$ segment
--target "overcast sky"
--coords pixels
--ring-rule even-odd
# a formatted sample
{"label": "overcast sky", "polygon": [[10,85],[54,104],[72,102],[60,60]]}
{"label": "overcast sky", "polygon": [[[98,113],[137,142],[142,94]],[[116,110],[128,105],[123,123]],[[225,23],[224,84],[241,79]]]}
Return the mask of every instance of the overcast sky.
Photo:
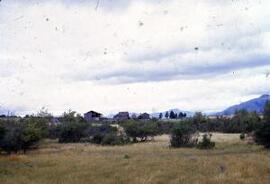
{"label": "overcast sky", "polygon": [[46,107],[55,114],[60,114],[68,109],[72,109],[82,113],[92,109],[106,114],[125,110],[133,112],[154,112],[177,108],[185,110],[209,112],[222,110],[229,106],[270,92],[270,0],[133,0],[96,0],[88,1],[78,0],[74,1],[70,0],[1,0],[0,5],[0,112],[4,112],[8,109],[19,114],[38,111],[42,106]]}

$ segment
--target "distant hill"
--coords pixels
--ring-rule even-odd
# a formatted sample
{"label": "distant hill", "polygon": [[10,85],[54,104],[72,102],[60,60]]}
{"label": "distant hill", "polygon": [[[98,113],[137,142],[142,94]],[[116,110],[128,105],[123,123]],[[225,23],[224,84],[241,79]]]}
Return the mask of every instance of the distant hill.
{"label": "distant hill", "polygon": [[[194,112],[186,111],[178,109],[171,109],[169,110],[168,111],[168,112],[173,111],[175,113],[179,114],[180,112],[188,114],[187,115],[187,117],[190,117],[194,115]],[[154,117],[158,118],[160,113],[164,114],[163,115],[163,119],[164,118],[167,111],[163,111],[165,112],[160,112],[152,113],[151,116]]]}
{"label": "distant hill", "polygon": [[241,103],[237,105],[232,106],[228,108],[221,112],[217,113],[217,115],[230,115],[234,114],[235,111],[238,110],[244,109],[250,112],[252,111],[256,111],[258,113],[263,113],[265,103],[269,100],[270,102],[270,95],[266,94],[258,98],[253,99],[246,102]]}

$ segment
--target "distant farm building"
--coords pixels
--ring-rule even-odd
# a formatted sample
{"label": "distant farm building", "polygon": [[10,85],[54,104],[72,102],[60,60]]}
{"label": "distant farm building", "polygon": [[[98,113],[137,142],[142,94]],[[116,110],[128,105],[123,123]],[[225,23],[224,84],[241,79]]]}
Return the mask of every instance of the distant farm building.
{"label": "distant farm building", "polygon": [[90,111],[84,114],[84,119],[89,122],[90,121],[97,121],[101,119],[102,115],[103,114],[94,111]]}
{"label": "distant farm building", "polygon": [[120,112],[114,116],[113,119],[117,121],[122,121],[130,119],[129,114],[128,112]]}
{"label": "distant farm building", "polygon": [[142,113],[144,114],[140,114],[138,117],[138,119],[143,120],[149,120],[150,118],[150,114],[146,113]]}

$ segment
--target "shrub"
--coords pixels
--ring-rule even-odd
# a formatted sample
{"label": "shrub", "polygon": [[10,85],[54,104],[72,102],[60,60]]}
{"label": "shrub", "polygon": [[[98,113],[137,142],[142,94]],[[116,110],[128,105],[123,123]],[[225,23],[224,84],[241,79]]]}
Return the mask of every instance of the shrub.
{"label": "shrub", "polygon": [[0,140],[2,140],[5,134],[5,129],[1,123],[0,125]]}
{"label": "shrub", "polygon": [[171,147],[190,147],[195,146],[198,140],[197,138],[196,129],[192,126],[188,124],[178,124],[178,125],[174,127],[171,133],[171,137],[170,141]]}
{"label": "shrub", "polygon": [[265,103],[263,115],[264,118],[263,118],[265,122],[266,122],[270,123],[270,101],[268,101]]}
{"label": "shrub", "polygon": [[124,155],[124,159],[130,159],[130,156],[126,154]]}
{"label": "shrub", "polygon": [[257,128],[261,123],[261,119],[259,115],[255,112],[249,112],[245,110],[240,110],[235,112],[234,117],[230,119],[226,118],[227,117],[218,116],[214,119],[211,119],[207,118],[200,113],[196,113],[194,117],[188,119],[186,119],[191,121],[194,126],[196,126],[197,130],[201,132],[216,132],[235,133],[239,133],[243,132],[248,133],[252,132],[257,129]]}
{"label": "shrub", "polygon": [[157,127],[158,132],[157,133],[161,135],[162,134],[169,134],[171,131],[175,123],[175,122],[159,121],[157,123],[156,121]]}
{"label": "shrub", "polygon": [[270,148],[270,103],[268,100],[265,104],[264,111],[264,122],[255,132],[255,142],[257,142],[259,144],[264,145],[265,148]]}
{"label": "shrub", "polygon": [[265,148],[270,148],[270,123],[263,123],[263,125],[255,131],[255,142],[261,145],[264,145]]}
{"label": "shrub", "polygon": [[211,140],[212,134],[204,134],[202,140],[198,143],[197,148],[200,149],[213,149],[215,146],[215,142],[212,142]]}
{"label": "shrub", "polygon": [[110,134],[116,134],[117,130],[115,127],[110,127],[112,126],[105,124],[101,124],[103,125],[89,126],[84,132],[85,140],[89,142],[91,142],[97,144],[101,144],[103,139],[105,135]]}
{"label": "shrub", "polygon": [[88,141],[93,143],[96,144],[101,144],[103,139],[105,135],[97,134],[93,136],[91,137],[93,138],[87,139]]}
{"label": "shrub", "polygon": [[1,137],[0,142],[0,148],[8,153],[14,152],[17,153],[17,152],[22,150],[24,153],[29,149],[36,145],[41,138],[41,129],[37,128],[31,123],[27,123],[11,121],[8,121],[4,123],[4,133]]}
{"label": "shrub", "polygon": [[108,134],[104,136],[101,142],[102,145],[121,145],[125,144],[129,142],[128,139],[123,136],[114,134]]}
{"label": "shrub", "polygon": [[61,127],[61,125],[52,125],[48,127],[48,133],[47,138],[54,139],[56,139],[60,137]]}
{"label": "shrub", "polygon": [[31,116],[27,116],[29,117],[25,117],[22,121],[27,124],[31,124],[34,128],[40,129],[41,133],[41,137],[43,138],[47,138],[48,136],[49,123],[49,119],[44,117],[39,117]]}
{"label": "shrub", "polygon": [[80,142],[80,141],[84,136],[83,131],[87,128],[87,124],[83,122],[65,122],[60,126],[60,130],[59,141],[61,143],[69,143]]}
{"label": "shrub", "polygon": [[24,152],[33,146],[36,145],[41,138],[42,136],[42,130],[34,127],[29,126],[25,126],[23,129],[21,138],[22,144],[22,149]]}
{"label": "shrub", "polygon": [[245,138],[245,133],[241,133],[239,137],[240,137],[240,140],[244,140]]}
{"label": "shrub", "polygon": [[122,124],[123,127],[127,136],[131,138],[132,138],[133,142],[137,142],[137,138],[141,139],[139,140],[142,141],[146,141],[149,137],[153,137],[158,134],[158,127],[157,122],[151,121],[147,122],[133,121],[127,121]]}
{"label": "shrub", "polygon": [[85,135],[84,141],[89,142],[96,144],[107,145],[121,145],[125,144],[129,142],[129,138],[128,138],[123,135],[118,135],[117,128],[111,126],[107,124],[101,124],[103,125],[95,126],[90,126],[84,131],[84,135]]}

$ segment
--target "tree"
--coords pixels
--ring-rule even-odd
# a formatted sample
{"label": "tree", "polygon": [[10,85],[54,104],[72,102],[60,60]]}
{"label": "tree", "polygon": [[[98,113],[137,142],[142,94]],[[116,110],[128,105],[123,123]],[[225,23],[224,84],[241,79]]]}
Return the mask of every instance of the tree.
{"label": "tree", "polygon": [[174,111],[170,111],[169,118],[172,119],[176,119],[177,117],[177,113],[174,113]]}
{"label": "tree", "polygon": [[186,113],[179,112],[178,118],[181,119],[186,117],[187,116]]}
{"label": "tree", "polygon": [[255,131],[255,141],[259,144],[264,145],[265,148],[270,148],[270,102],[266,102],[264,109],[264,121],[262,125]]}
{"label": "tree", "polygon": [[237,133],[242,132],[251,132],[255,130],[259,125],[260,121],[260,119],[259,115],[255,112],[248,112],[247,110],[243,109],[235,112],[234,116],[229,123],[229,126],[227,126],[228,130],[227,132]]}
{"label": "tree", "polygon": [[165,116],[166,119],[170,118],[169,117],[169,113],[170,112],[166,111]]}
{"label": "tree", "polygon": [[22,144],[22,149],[24,152],[25,153],[27,149],[28,149],[32,146],[36,144],[41,138],[41,133],[42,133],[41,129],[38,128],[30,124],[27,124],[23,129],[21,138]]}
{"label": "tree", "polygon": [[265,103],[263,117],[264,115],[264,121],[270,123],[270,101],[268,101]]}
{"label": "tree", "polygon": [[206,117],[200,112],[196,112],[193,118],[193,120],[194,124],[198,124],[202,123],[206,121]]}
{"label": "tree", "polygon": [[1,126],[4,126],[4,135],[3,133],[0,139],[0,148],[8,153],[14,152],[16,153],[21,150],[25,153],[27,150],[31,148],[37,144],[41,137],[41,129],[37,128],[31,123],[22,122],[18,122],[13,120],[10,120],[6,122]]}
{"label": "tree", "polygon": [[170,143],[172,147],[191,147],[196,145],[198,140],[198,136],[196,133],[196,129],[191,125],[186,123],[183,123],[176,125],[173,129],[171,133]]}
{"label": "tree", "polygon": [[136,142],[138,137],[140,140],[141,141],[145,141],[149,138],[147,137],[152,137],[158,134],[158,127],[156,122],[149,121],[149,122],[130,121],[129,121],[127,121],[122,125],[124,128],[126,134],[131,138],[132,138],[133,142]]}
{"label": "tree", "polygon": [[137,116],[134,112],[131,116],[131,119],[137,119]]}
{"label": "tree", "polygon": [[[0,142],[1,142],[1,141],[4,137],[5,133],[5,129],[1,122],[0,123]],[[1,144],[1,143],[0,143],[0,144]]]}
{"label": "tree", "polygon": [[43,106],[37,114],[37,117],[40,117],[50,119],[53,117],[51,113],[49,113],[47,108],[44,107]]}
{"label": "tree", "polygon": [[59,121],[62,122],[86,122],[85,119],[79,114],[75,112],[77,111],[68,110],[68,112],[64,112],[62,116],[62,117],[59,118]]}
{"label": "tree", "polygon": [[180,119],[184,118],[182,117],[184,116],[182,112],[179,112],[178,117]]}
{"label": "tree", "polygon": [[83,137],[84,137],[84,133],[85,129],[89,126],[82,116],[81,115],[76,113],[75,111],[69,110],[68,112],[64,112],[63,116],[60,118],[59,119],[61,123],[61,124],[59,127],[59,142],[61,143],[76,142],[80,142]]}
{"label": "tree", "polygon": [[174,119],[174,115],[175,116],[173,111],[170,111],[169,117],[170,119]]}
{"label": "tree", "polygon": [[163,117],[163,113],[160,113],[159,115],[159,119],[162,119]]}
{"label": "tree", "polygon": [[200,149],[213,149],[215,146],[215,142],[212,142],[211,140],[212,134],[204,134],[202,140],[198,143],[197,148]]}
{"label": "tree", "polygon": [[270,148],[270,123],[263,123],[260,128],[258,128],[255,132],[255,142],[259,144],[264,146],[266,148]]}
{"label": "tree", "polygon": [[21,122],[23,122],[27,124],[32,124],[30,125],[34,128],[40,129],[42,138],[47,138],[49,133],[49,122],[50,118],[46,117],[34,116],[28,116],[24,118]]}
{"label": "tree", "polygon": [[137,137],[141,136],[140,135],[139,124],[138,126],[139,122],[135,121],[127,121],[122,124],[122,125],[125,131],[126,135],[132,138],[133,142],[137,142]]}
{"label": "tree", "polygon": [[60,126],[60,130],[59,141],[60,143],[64,143],[79,142],[84,136],[84,131],[87,127],[87,124],[85,122],[73,121],[66,121],[68,122],[63,122]]}
{"label": "tree", "polygon": [[159,132],[158,127],[156,122],[150,121],[148,122],[142,122],[142,128],[143,136],[141,136],[145,139],[143,140],[147,140],[148,137],[152,137],[152,138],[157,135],[158,135]]}
{"label": "tree", "polygon": [[130,142],[125,136],[121,135],[119,135],[119,136],[113,133],[114,134],[106,134],[101,141],[101,145],[121,145],[126,144]]}
{"label": "tree", "polygon": [[111,135],[116,135],[117,133],[117,128],[111,126],[107,124],[104,124],[100,126],[88,126],[86,130],[84,132],[86,138],[91,142],[97,144],[101,144],[105,136],[110,134]]}
{"label": "tree", "polygon": [[204,115],[200,112],[196,112],[192,119],[193,123],[196,127],[198,129],[200,129],[200,127],[207,123],[207,119],[205,115]]}

